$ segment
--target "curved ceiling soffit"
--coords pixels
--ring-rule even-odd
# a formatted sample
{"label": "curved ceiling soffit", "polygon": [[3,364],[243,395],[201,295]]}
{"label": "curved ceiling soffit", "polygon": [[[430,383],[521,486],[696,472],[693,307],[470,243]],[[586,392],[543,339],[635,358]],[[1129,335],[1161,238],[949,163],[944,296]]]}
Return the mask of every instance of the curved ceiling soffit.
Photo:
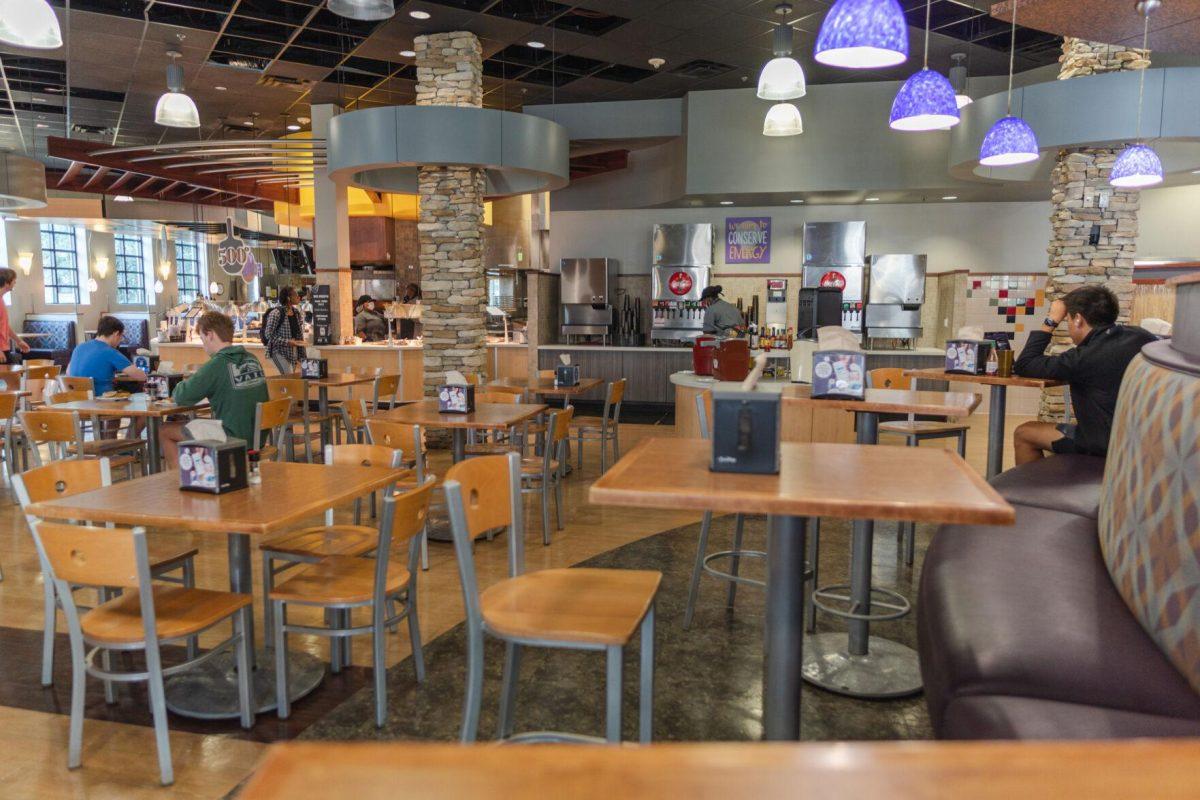
{"label": "curved ceiling soffit", "polygon": [[[1042,83],[1012,90],[1012,114],[1023,117],[1035,131],[1042,156],[1038,161],[1012,167],[994,168],[979,166],[979,147],[992,124],[1007,113],[1007,92],[981,97],[961,110],[961,123],[952,130],[949,159],[949,175],[962,180],[1047,183],[1055,161],[1054,154],[1061,149],[1094,146],[1122,147],[1138,137],[1137,116],[1140,73],[1132,70]],[[1200,169],[1200,68],[1184,67],[1146,70],[1141,120],[1141,136],[1159,152],[1166,174],[1187,175],[1191,184],[1191,171]]]}
{"label": "curved ceiling soffit", "polygon": [[35,159],[9,152],[0,152],[0,210],[36,209],[46,207],[47,203],[45,168],[42,162]]}
{"label": "curved ceiling soffit", "polygon": [[485,195],[491,198],[554,190],[569,183],[569,139],[566,127],[540,117],[493,109],[441,106],[390,106],[343,113],[331,120],[326,153],[330,177],[367,190],[409,194],[418,193],[417,167],[424,165],[475,167],[485,170],[487,181]]}

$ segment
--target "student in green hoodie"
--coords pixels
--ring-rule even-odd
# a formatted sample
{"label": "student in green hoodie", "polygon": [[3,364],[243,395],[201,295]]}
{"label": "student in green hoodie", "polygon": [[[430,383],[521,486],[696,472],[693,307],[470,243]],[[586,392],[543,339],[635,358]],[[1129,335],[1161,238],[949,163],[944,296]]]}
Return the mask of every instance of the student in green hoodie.
{"label": "student in green hoodie", "polygon": [[[210,311],[199,318],[196,325],[203,349],[210,357],[193,376],[179,383],[172,394],[172,399],[181,405],[194,404],[204,400],[209,400],[213,418],[221,421],[227,436],[244,440],[251,449],[255,447],[254,427],[257,404],[269,400],[266,378],[260,362],[243,347],[232,345],[234,327],[230,318],[219,312]],[[164,455],[169,466],[174,467],[178,464],[178,443],[188,439],[184,423],[175,422],[163,426],[161,433]]]}

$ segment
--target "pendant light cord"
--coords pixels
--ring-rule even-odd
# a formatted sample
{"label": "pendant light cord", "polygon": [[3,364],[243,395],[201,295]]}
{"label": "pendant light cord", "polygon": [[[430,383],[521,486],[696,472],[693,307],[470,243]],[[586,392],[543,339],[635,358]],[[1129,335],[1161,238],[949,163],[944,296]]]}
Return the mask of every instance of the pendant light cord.
{"label": "pendant light cord", "polygon": [[1006,116],[1011,116],[1011,107],[1015,58],[1015,42],[1017,11],[1018,0],[1013,0],[1013,9],[1012,24],[1010,38],[1010,59],[1007,98],[1007,107]]}
{"label": "pendant light cord", "polygon": [[[1138,107],[1136,125],[1136,134],[1135,139],[1140,143],[1142,139],[1141,134],[1142,113],[1144,92],[1145,75],[1148,65],[1140,70],[1139,85]],[[1148,4],[1144,13],[1143,54],[1148,54],[1148,29],[1150,13]]]}
{"label": "pendant light cord", "polygon": [[927,0],[926,9],[926,19],[924,45],[923,68],[928,69],[928,58],[930,34],[931,14],[931,4],[932,0]]}

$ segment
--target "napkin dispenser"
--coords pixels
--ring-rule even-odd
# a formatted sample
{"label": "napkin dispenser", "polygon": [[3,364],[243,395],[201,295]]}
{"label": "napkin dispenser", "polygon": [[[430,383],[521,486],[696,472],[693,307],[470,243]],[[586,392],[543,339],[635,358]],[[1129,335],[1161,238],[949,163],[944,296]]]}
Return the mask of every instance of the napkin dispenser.
{"label": "napkin dispenser", "polygon": [[438,387],[438,408],[440,413],[472,413],[475,409],[475,385],[446,384]]}
{"label": "napkin dispenser", "polygon": [[176,386],[183,380],[183,376],[178,374],[169,374],[157,373],[148,375],[145,384],[145,392],[151,399],[166,400],[170,398]]}
{"label": "napkin dispenser", "polygon": [[761,474],[777,474],[780,469],[781,398],[779,394],[765,392],[728,390],[713,392],[713,426],[711,471]]}
{"label": "napkin dispenser", "polygon": [[245,441],[237,439],[218,441],[205,439],[181,442],[179,446],[180,490],[219,494],[244,489],[248,484],[247,446]]}
{"label": "napkin dispenser", "polygon": [[841,350],[826,350],[813,352],[812,384],[811,397],[815,399],[864,399],[866,386],[865,373],[865,356],[861,351]]}
{"label": "napkin dispenser", "polygon": [[947,340],[946,350],[945,371],[949,373],[981,375],[985,374],[993,342],[985,340],[967,339]]}
{"label": "napkin dispenser", "polygon": [[555,385],[561,387],[566,387],[577,386],[580,381],[580,367],[577,365],[565,364],[556,365],[555,372]]}
{"label": "napkin dispenser", "polygon": [[303,357],[300,362],[300,374],[302,378],[316,380],[324,379],[328,377],[328,360],[325,358],[315,358]]}

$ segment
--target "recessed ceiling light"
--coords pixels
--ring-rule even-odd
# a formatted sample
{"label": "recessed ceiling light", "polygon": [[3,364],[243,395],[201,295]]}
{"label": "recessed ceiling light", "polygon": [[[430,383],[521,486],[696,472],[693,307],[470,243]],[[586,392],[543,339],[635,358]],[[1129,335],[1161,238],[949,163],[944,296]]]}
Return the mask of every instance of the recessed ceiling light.
{"label": "recessed ceiling light", "polygon": [[48,124],[39,122],[35,124],[36,129],[47,129],[50,127]]}
{"label": "recessed ceiling light", "polygon": [[127,203],[133,202],[134,198],[128,195],[117,195],[113,198],[115,202]]}
{"label": "recessed ceiling light", "polygon": [[531,41],[526,42],[528,47],[536,49],[541,49],[545,47],[545,43],[538,41]]}
{"label": "recessed ceiling light", "polygon": [[45,92],[50,93],[63,93],[64,90],[62,88],[54,86],[49,86],[44,89]]}
{"label": "recessed ceiling light", "polygon": [[941,199],[945,201],[950,201],[957,200],[959,196],[953,195],[946,195],[948,196],[943,196]]}
{"label": "recessed ceiling light", "polygon": [[411,50],[403,50],[399,52],[399,56],[407,58],[412,58],[416,55],[415,51]]}
{"label": "recessed ceiling light", "polygon": [[31,98],[33,102],[40,103],[46,103],[48,102],[45,98],[34,96]]}
{"label": "recessed ceiling light", "polygon": [[420,20],[425,20],[430,19],[431,15],[430,13],[422,10],[414,10],[409,12],[409,17]]}
{"label": "recessed ceiling light", "polygon": [[733,201],[729,200],[721,200],[723,201],[719,201],[719,204],[724,206],[733,205]]}
{"label": "recessed ceiling light", "polygon": [[216,85],[212,88],[217,91],[226,91],[227,89],[228,88],[222,85]]}
{"label": "recessed ceiling light", "polygon": [[789,202],[793,204],[802,204],[806,201],[802,199],[793,199],[789,201]]}
{"label": "recessed ceiling light", "polygon": [[293,123],[286,126],[287,131],[301,131],[301,126]]}
{"label": "recessed ceiling light", "polygon": [[867,202],[875,202],[879,201],[879,197],[869,197],[864,199]]}

